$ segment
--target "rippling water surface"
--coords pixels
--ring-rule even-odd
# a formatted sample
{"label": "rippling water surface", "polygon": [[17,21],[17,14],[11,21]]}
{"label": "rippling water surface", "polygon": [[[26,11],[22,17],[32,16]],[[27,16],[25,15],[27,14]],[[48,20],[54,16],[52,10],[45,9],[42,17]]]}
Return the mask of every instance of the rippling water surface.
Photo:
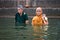
{"label": "rippling water surface", "polygon": [[[23,28],[15,28],[16,26],[14,24],[14,18],[0,18],[0,40],[44,40],[42,39],[47,40],[60,40],[59,37],[60,39],[60,30],[59,32],[60,28],[60,19],[55,18],[53,19],[54,18],[49,18],[49,20],[48,31],[46,33],[48,34],[46,34],[42,37],[38,36],[40,35],[35,36],[34,33],[33,29],[31,25],[32,24],[30,24]],[[29,19],[30,21],[31,23],[31,18]],[[18,27],[20,27],[19,25]],[[22,27],[22,26],[21,25],[21,27]]]}

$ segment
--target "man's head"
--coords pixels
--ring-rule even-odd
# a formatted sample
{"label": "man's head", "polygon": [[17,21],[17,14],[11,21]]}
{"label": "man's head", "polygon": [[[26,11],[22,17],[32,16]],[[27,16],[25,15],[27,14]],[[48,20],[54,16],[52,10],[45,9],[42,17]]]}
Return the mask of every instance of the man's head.
{"label": "man's head", "polygon": [[42,14],[42,9],[43,8],[39,7],[37,8],[36,9],[36,13],[38,16]]}
{"label": "man's head", "polygon": [[18,5],[17,9],[19,13],[22,13],[23,11],[23,6],[22,5]]}

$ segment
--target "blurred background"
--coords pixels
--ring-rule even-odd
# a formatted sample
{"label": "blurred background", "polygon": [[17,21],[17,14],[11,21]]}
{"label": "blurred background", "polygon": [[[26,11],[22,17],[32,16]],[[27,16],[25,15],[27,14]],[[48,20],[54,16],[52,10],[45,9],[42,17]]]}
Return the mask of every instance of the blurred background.
{"label": "blurred background", "polygon": [[[45,40],[60,40],[60,0],[0,0],[0,40],[42,40],[40,39],[42,38],[33,36],[33,30],[31,25],[31,21],[33,16],[35,16],[35,11],[36,7],[42,7],[43,11],[43,13],[45,13],[47,15],[49,23],[48,28],[48,32],[49,36],[48,34],[45,38],[48,38]],[[15,19],[14,18],[17,11],[17,6],[19,5],[23,5],[24,7],[24,11],[28,14],[30,23],[29,25],[27,25],[26,29],[15,29]]]}
{"label": "blurred background", "polygon": [[29,16],[33,16],[35,12],[35,8],[38,7],[42,7],[43,9],[43,13],[47,14],[49,16],[60,16],[60,0],[0,0],[0,16],[6,16],[6,15],[10,16],[14,16],[17,11],[16,9],[19,4],[20,6],[20,4],[24,6],[24,10],[27,14],[28,13]]}

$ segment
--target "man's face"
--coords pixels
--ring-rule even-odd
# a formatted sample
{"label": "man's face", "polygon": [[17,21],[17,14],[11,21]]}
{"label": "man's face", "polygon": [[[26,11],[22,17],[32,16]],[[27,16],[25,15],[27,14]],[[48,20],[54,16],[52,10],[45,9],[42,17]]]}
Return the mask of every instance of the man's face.
{"label": "man's face", "polygon": [[42,9],[40,8],[36,10],[36,13],[38,16],[42,14]]}
{"label": "man's face", "polygon": [[18,12],[21,13],[23,12],[23,9],[19,8],[18,7]]}

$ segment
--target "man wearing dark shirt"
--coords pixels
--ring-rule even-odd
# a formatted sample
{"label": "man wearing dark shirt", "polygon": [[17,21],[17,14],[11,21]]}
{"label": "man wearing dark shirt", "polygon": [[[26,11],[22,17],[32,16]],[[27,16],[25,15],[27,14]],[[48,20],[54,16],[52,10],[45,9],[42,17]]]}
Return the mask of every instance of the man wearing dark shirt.
{"label": "man wearing dark shirt", "polygon": [[18,26],[26,26],[24,25],[28,24],[28,16],[23,10],[23,6],[21,5],[19,5],[17,9],[18,9],[18,11],[15,16],[15,25]]}

